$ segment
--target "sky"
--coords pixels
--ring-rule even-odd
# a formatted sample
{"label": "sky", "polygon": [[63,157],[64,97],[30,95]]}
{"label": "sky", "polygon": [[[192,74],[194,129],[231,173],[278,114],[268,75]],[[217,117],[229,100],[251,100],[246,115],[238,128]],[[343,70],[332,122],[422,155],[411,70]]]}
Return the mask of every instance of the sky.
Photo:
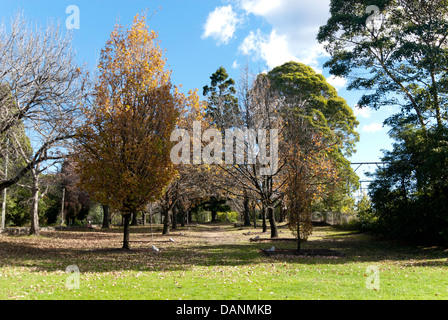
{"label": "sky", "polygon": [[[329,17],[329,0],[182,0],[130,0],[126,1],[108,0],[20,0],[12,1],[0,0],[0,20],[7,25],[11,17],[19,10],[28,18],[42,25],[52,21],[60,22],[62,26],[76,26],[71,31],[74,35],[73,45],[76,50],[79,63],[87,65],[88,70],[95,70],[99,55],[116,23],[129,26],[136,14],[146,10],[151,17],[148,22],[150,29],[157,31],[161,45],[166,51],[168,67],[172,70],[172,82],[177,85],[181,84],[185,90],[198,88],[201,95],[203,85],[209,84],[209,77],[222,65],[237,82],[243,66],[248,65],[254,73],[265,72],[286,62],[297,61],[309,65],[326,77],[353,110],[360,124],[357,130],[360,135],[356,153],[349,159],[353,162],[376,162],[381,160],[382,149],[391,149],[391,141],[388,136],[388,127],[383,127],[382,122],[394,111],[386,108],[379,111],[355,108],[363,92],[346,90],[347,81],[330,75],[323,65],[329,58],[322,46],[315,40],[320,25],[324,25]],[[360,167],[356,172],[365,181],[363,171],[375,170],[374,165]],[[77,12],[72,10],[75,5]]]}

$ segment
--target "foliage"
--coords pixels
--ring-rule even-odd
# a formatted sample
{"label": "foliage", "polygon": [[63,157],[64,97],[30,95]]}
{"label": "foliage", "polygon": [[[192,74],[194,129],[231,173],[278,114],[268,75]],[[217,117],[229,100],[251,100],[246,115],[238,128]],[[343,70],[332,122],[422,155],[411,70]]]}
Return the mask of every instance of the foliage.
{"label": "foliage", "polygon": [[[390,124],[396,124],[397,120],[415,124],[424,129],[429,125],[433,125],[432,121],[439,126],[447,119],[446,110],[447,81],[446,64],[448,53],[448,41],[446,34],[448,27],[447,15],[448,11],[447,1],[383,0],[372,1],[354,0],[349,1],[333,0],[330,7],[331,16],[326,25],[321,27],[318,37],[319,41],[325,44],[327,50],[331,55],[331,59],[325,64],[333,75],[350,77],[349,89],[362,89],[365,93],[357,104],[361,107],[370,107],[377,109],[383,106],[399,106],[401,111],[389,119]],[[370,5],[376,5],[379,10],[377,16],[368,11]]]}
{"label": "foliage", "polygon": [[[26,162],[21,155],[17,151],[17,144],[22,145],[26,155],[31,156],[33,151],[32,150],[30,140],[26,134],[24,125],[22,121],[18,121],[15,125],[6,132],[0,135],[0,177],[8,179],[8,177],[15,176],[22,166],[26,166]],[[5,225],[11,224],[15,226],[21,226],[30,221],[30,212],[29,199],[31,196],[30,192],[15,184],[6,189],[7,196],[6,198]],[[27,173],[22,179],[22,182],[29,182],[30,178]],[[3,190],[0,194],[3,202]],[[0,87],[0,94],[5,87]]]}
{"label": "foliage", "polygon": [[[76,171],[75,164],[71,159],[66,159],[62,165],[59,176],[60,181],[58,186],[60,190],[64,190],[64,220],[67,225],[73,224],[75,220],[83,221],[86,218],[91,208],[91,201],[89,195],[79,187],[80,178]],[[61,206],[62,197],[60,197],[59,205]]]}
{"label": "foliage", "polygon": [[[447,33],[448,27],[448,1],[381,0],[368,2],[357,0],[348,1],[332,0],[331,5],[331,16],[326,25],[321,27],[318,37],[332,57],[325,65],[333,75],[346,77],[350,79],[349,89],[362,89],[364,93],[359,102],[359,107],[370,107],[377,110],[385,106],[399,106],[399,111],[384,122],[392,127],[391,135],[396,141],[393,150],[386,152],[382,160],[387,163],[385,167],[378,170],[370,191],[375,227],[386,235],[405,240],[448,244],[446,208],[446,137],[448,113],[448,75],[447,71],[448,43]],[[380,12],[371,16],[368,5],[376,5]]]}
{"label": "foliage", "polygon": [[356,203],[356,216],[357,218],[355,222],[356,228],[361,231],[376,231],[376,226],[378,218],[375,215],[375,213],[372,207],[372,203],[370,199],[366,194]]}
{"label": "foliage", "polygon": [[57,184],[52,187],[49,191],[40,201],[39,206],[39,211],[44,211],[44,217],[39,216],[40,221],[41,219],[48,225],[54,225],[58,223],[58,221],[60,225],[61,204],[62,192]]}
{"label": "foliage", "polygon": [[224,212],[218,212],[217,215],[217,221],[220,222],[234,222],[238,221],[239,215],[237,212],[233,211],[228,211]]}
{"label": "foliage", "polygon": [[210,215],[209,211],[205,210],[202,206],[196,206],[191,209],[192,216],[194,220],[194,221],[199,222],[201,223],[210,221]]}
{"label": "foliage", "polygon": [[286,172],[288,185],[285,192],[288,205],[287,209],[289,213],[289,227],[298,238],[298,247],[299,251],[301,241],[308,239],[312,232],[312,226],[311,217],[313,204],[325,197],[325,195],[332,192],[335,185],[337,185],[339,178],[334,165],[329,155],[328,148],[323,141],[322,137],[312,129],[303,130],[303,124],[290,126],[296,131],[296,139],[291,142],[287,159],[287,163]]}
{"label": "foliage", "polygon": [[328,212],[339,212],[345,214],[356,214],[356,201],[354,197],[346,192],[340,191],[337,187],[341,184],[337,184],[335,188],[337,191],[332,192],[320,200],[316,201],[313,205],[313,212],[319,212],[323,213]]}
{"label": "foliage", "polygon": [[202,203],[201,206],[206,210],[211,212],[212,220],[212,222],[216,221],[218,212],[225,212],[229,210],[230,210],[230,208],[227,204],[227,200],[225,199],[220,199],[213,196],[210,199]]}
{"label": "foliage", "polygon": [[[14,152],[21,160],[14,163],[14,169],[6,180],[2,175],[0,181],[0,190],[17,183],[30,172],[33,176],[33,197],[37,205],[33,205],[32,233],[38,234],[37,203],[38,176],[47,168],[55,164],[63,157],[62,151],[66,148],[76,128],[79,118],[80,104],[85,98],[88,86],[86,77],[82,70],[75,61],[75,54],[71,44],[71,38],[69,33],[63,33],[64,29],[57,25],[49,24],[43,28],[29,21],[19,12],[11,20],[10,28],[0,28],[0,68],[2,72],[0,76],[0,135],[7,134]],[[32,141],[33,149],[29,147],[28,139],[24,139],[18,132],[15,127],[23,125]]]}
{"label": "foliage", "polygon": [[207,97],[207,103],[206,114],[210,117],[212,124],[216,125],[221,130],[235,125],[235,116],[237,112],[238,103],[238,99],[235,97],[236,91],[234,87],[235,82],[231,77],[230,79],[225,68],[221,66],[210,76],[211,84],[203,87],[203,95]]}
{"label": "foliage", "polygon": [[123,214],[125,219],[125,227],[123,247],[129,248],[128,235],[129,215],[143,209],[148,202],[159,199],[165,188],[175,175],[175,168],[170,159],[170,152],[173,144],[170,140],[170,136],[175,127],[181,107],[187,99],[171,84],[170,71],[165,69],[166,61],[157,39],[157,33],[148,29],[145,16],[136,15],[130,30],[125,30],[120,25],[115,28],[101,53],[99,65],[99,78],[95,90],[95,102],[90,108],[86,108],[87,122],[78,133],[78,143],[74,154],[79,170],[81,186],[97,201],[110,206],[112,210],[117,210]]}
{"label": "foliage", "polygon": [[272,88],[283,101],[284,105],[282,109],[283,116],[292,118],[299,115],[308,119],[310,124],[323,133],[332,133],[336,153],[332,156],[341,163],[341,166],[347,164],[347,161],[342,158],[342,156],[350,156],[354,151],[355,143],[359,140],[359,136],[355,129],[359,124],[355,117],[351,108],[343,98],[338,96],[336,89],[330,85],[322,75],[317,73],[310,67],[298,62],[289,62],[275,68],[268,73],[268,77],[272,84]]}
{"label": "foliage", "polygon": [[[30,221],[31,199],[31,190],[15,185],[8,188],[6,205],[6,225],[16,226],[19,227],[29,225]],[[60,195],[54,191],[47,194],[39,200],[39,204],[38,217],[42,224],[50,225],[56,222],[56,220],[60,211]]]}
{"label": "foliage", "polygon": [[92,221],[93,224],[101,224],[103,221],[103,212],[102,205],[99,203],[94,203],[89,207],[89,211],[87,213],[85,217],[86,220]]}
{"label": "foliage", "polygon": [[20,226],[24,225],[30,221],[30,211],[29,200],[31,196],[31,192],[29,190],[15,186],[8,189],[6,205],[6,225]]}
{"label": "foliage", "polygon": [[283,160],[286,164],[284,169],[286,178],[285,193],[287,198],[290,221],[290,226],[298,236],[299,241],[306,240],[311,233],[311,212],[322,203],[335,207],[342,207],[344,198],[357,183],[357,177],[350,166],[350,162],[344,157],[351,155],[358,137],[355,129],[358,124],[352,110],[322,75],[318,74],[311,68],[300,63],[290,62],[269,71],[268,76],[272,84],[272,89],[282,102],[279,110],[284,122],[282,133],[283,145],[281,149]]}
{"label": "foliage", "polygon": [[221,212],[229,212],[231,207],[227,204],[227,200],[215,197],[216,196],[211,196],[210,198],[201,202],[196,204],[192,209],[192,213],[196,215],[201,219],[196,221],[203,221],[204,216],[204,212],[210,212],[211,216],[211,221],[214,222],[218,221],[218,214]]}
{"label": "foliage", "polygon": [[375,180],[371,185],[370,193],[374,214],[377,219],[376,226],[379,231],[389,236],[412,242],[432,243],[448,245],[448,173],[447,169],[448,149],[448,130],[435,129],[428,132],[409,127],[407,129],[393,135],[396,140],[393,150],[385,153],[384,160],[388,162],[387,166],[377,170]]}

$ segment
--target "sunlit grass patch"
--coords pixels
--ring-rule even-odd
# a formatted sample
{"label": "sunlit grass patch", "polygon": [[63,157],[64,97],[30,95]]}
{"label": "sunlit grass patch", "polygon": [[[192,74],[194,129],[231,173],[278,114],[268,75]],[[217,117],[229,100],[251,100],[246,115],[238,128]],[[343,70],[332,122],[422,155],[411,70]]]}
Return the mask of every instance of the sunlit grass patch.
{"label": "sunlit grass patch", "polygon": [[[40,237],[0,236],[0,299],[209,299],[390,299],[448,299],[448,252],[435,248],[408,247],[377,239],[369,235],[338,230],[331,227],[317,227],[310,240],[302,244],[303,248],[324,248],[342,251],[347,255],[336,259],[284,257],[268,257],[260,253],[260,249],[272,247],[281,248],[295,248],[295,242],[284,241],[257,243],[248,240],[255,234],[267,239],[270,235],[261,233],[261,229],[245,228],[235,228],[230,224],[206,224],[198,226],[180,228],[171,232],[169,236],[163,236],[158,231],[151,236],[148,227],[131,228],[131,250],[122,250],[120,246],[122,235],[119,228],[107,231],[99,230],[88,232],[43,232]],[[374,275],[369,271],[372,266],[378,269],[377,289],[369,289],[367,285]],[[70,288],[70,277],[78,276],[79,288]],[[79,274],[67,274],[66,267],[75,265],[79,270]],[[293,237],[285,227],[281,227],[282,237]],[[152,243],[162,249],[158,254],[150,250]],[[175,242],[169,241],[170,236]]]}

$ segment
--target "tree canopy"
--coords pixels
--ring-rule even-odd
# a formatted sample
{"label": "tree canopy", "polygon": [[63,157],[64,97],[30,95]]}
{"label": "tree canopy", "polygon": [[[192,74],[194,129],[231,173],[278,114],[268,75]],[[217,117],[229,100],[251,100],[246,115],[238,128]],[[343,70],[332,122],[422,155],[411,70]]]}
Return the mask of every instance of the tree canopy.
{"label": "tree canopy", "polygon": [[157,33],[148,29],[145,15],[136,15],[132,26],[126,31],[121,25],[115,28],[101,53],[99,65],[99,78],[94,92],[95,100],[93,105],[86,109],[86,123],[78,132],[78,142],[74,154],[79,172],[81,185],[91,194],[94,199],[122,213],[125,219],[125,227],[123,247],[129,249],[129,235],[128,230],[130,215],[144,208],[148,202],[159,199],[176,173],[174,164],[170,161],[170,152],[173,144],[170,140],[170,136],[175,127],[181,107],[185,102],[185,97],[171,84],[170,71],[166,69],[166,61],[157,39]]}
{"label": "tree canopy", "polygon": [[383,0],[373,1],[353,0],[349,1],[333,0],[330,6],[331,16],[326,25],[322,26],[317,39],[324,44],[332,58],[323,66],[329,67],[331,74],[350,78],[349,89],[360,89],[366,92],[358,103],[359,107],[371,107],[377,110],[383,106],[399,106],[399,111],[387,121],[392,125],[403,122],[415,124],[424,129],[435,124],[440,127],[447,118],[447,79],[446,62],[448,58],[448,18],[448,1]]}
{"label": "tree canopy", "polygon": [[429,240],[446,243],[447,226],[446,203],[446,139],[448,112],[448,68],[448,1],[381,0],[368,2],[357,0],[348,1],[332,0],[330,7],[331,16],[326,25],[322,26],[318,35],[319,41],[324,44],[331,57],[325,65],[333,75],[345,77],[350,80],[348,88],[363,90],[363,94],[357,106],[379,109],[385,106],[396,107],[397,112],[384,121],[392,127],[390,134],[395,140],[393,150],[385,152],[383,159],[385,167],[377,170],[370,191],[376,227],[383,233],[394,237],[425,241]]}

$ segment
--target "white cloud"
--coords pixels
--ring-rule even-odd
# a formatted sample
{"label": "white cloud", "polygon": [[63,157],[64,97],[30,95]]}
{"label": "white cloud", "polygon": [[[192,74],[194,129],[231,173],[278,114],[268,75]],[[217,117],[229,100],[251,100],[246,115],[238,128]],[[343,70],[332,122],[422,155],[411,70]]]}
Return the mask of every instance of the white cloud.
{"label": "white cloud", "polygon": [[237,60],[235,60],[232,65],[232,68],[235,69],[239,69],[240,67],[240,66]]}
{"label": "white cloud", "polygon": [[243,41],[239,47],[239,50],[245,55],[253,55],[255,59],[260,59],[264,60],[269,68],[273,68],[286,62],[299,60],[289,50],[288,42],[285,36],[279,36],[275,29],[268,35],[264,34],[258,29],[255,34],[252,30],[249,34]]}
{"label": "white cloud", "polygon": [[241,6],[246,12],[257,15],[262,15],[262,16],[267,14],[280,5],[281,1],[263,0],[242,0],[240,4]]}
{"label": "white cloud", "polygon": [[[253,28],[247,32],[246,37],[240,42],[239,52],[256,60],[264,61],[270,69],[289,61],[297,61],[313,67],[319,73],[323,73],[319,68],[318,59],[327,55],[322,45],[317,42],[316,37],[320,26],[325,24],[330,15],[329,10],[330,0],[316,0],[312,1],[302,0],[228,0],[229,5],[217,7],[208,16],[204,29],[203,38],[213,37],[220,44],[228,44],[230,39],[234,38],[236,29],[243,26],[251,26],[251,18],[255,17],[263,19],[263,25],[271,28],[267,31]],[[336,87],[346,85],[339,79],[329,79],[334,81]]]}
{"label": "white cloud", "polygon": [[240,45],[239,49],[242,53],[246,55],[250,55],[252,53],[259,53],[259,47],[263,37],[262,36],[260,30],[257,30],[257,34],[255,34],[252,30],[249,34],[243,41]]}
{"label": "white cloud", "polygon": [[204,26],[204,32],[201,38],[206,38],[211,37],[215,39],[218,44],[227,44],[231,38],[232,39],[237,26],[241,22],[237,15],[233,10],[232,5],[226,5],[228,6],[217,7],[214,11],[210,13]]}
{"label": "white cloud", "polygon": [[[252,55],[256,58],[264,60],[269,67],[274,67],[292,60],[301,62],[314,68],[318,72],[322,73],[318,68],[318,59],[323,56],[327,55],[322,45],[317,42],[316,36],[320,26],[325,24],[329,16],[329,6],[330,0],[316,0],[312,1],[300,0],[279,0],[275,1],[267,0],[234,0],[236,6],[245,12],[246,16],[254,15],[262,18],[272,27],[270,35],[261,35],[259,31],[255,33],[252,30],[240,46],[240,50],[247,55]],[[250,50],[243,51],[248,45],[252,45]]]}
{"label": "white cloud", "polygon": [[362,128],[363,131],[369,133],[374,133],[382,130],[383,128],[382,124],[380,123],[373,123],[369,125],[364,125]]}
{"label": "white cloud", "polygon": [[357,106],[356,105],[353,109],[354,114],[356,117],[369,118],[370,118],[372,111],[369,107],[366,107],[360,108]]}
{"label": "white cloud", "polygon": [[338,90],[345,87],[347,83],[347,81],[345,78],[339,77],[332,75],[331,76],[327,78],[327,82]]}

